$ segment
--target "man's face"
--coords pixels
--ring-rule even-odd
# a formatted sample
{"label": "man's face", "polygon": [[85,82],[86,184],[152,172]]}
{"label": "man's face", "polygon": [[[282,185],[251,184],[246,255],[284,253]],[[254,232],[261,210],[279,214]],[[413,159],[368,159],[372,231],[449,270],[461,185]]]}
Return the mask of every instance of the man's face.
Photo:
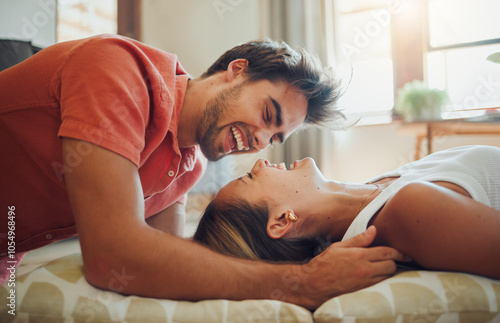
{"label": "man's face", "polygon": [[209,100],[205,109],[202,123],[198,132],[198,140],[202,151],[209,160],[215,161],[229,154],[255,152],[262,150],[272,143],[282,143],[295,130],[299,127],[305,119],[307,111],[307,101],[304,95],[286,82],[279,82],[273,83],[266,80],[261,80],[254,82],[244,81],[220,91],[215,98]]}

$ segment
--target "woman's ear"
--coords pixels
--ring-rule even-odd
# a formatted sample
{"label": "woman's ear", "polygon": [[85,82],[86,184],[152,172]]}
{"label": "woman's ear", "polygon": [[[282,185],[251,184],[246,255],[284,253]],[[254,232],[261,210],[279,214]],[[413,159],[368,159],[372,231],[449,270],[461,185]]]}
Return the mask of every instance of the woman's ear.
{"label": "woman's ear", "polygon": [[292,210],[287,210],[269,218],[267,226],[267,235],[273,239],[278,239],[283,237],[289,232],[293,225],[297,221],[297,217]]}
{"label": "woman's ear", "polygon": [[248,65],[248,60],[244,59],[237,59],[230,62],[227,69],[226,78],[227,81],[231,81],[242,75],[246,72]]}

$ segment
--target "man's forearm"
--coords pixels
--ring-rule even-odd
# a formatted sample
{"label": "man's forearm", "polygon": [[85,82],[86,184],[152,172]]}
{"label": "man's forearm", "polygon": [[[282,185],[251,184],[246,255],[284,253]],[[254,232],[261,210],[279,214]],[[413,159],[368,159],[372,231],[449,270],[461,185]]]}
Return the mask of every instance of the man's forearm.
{"label": "man's forearm", "polygon": [[273,299],[293,303],[313,310],[330,298],[366,287],[389,277],[395,270],[394,260],[404,261],[404,256],[395,250],[388,247],[362,248],[371,243],[375,234],[374,229],[370,232],[333,245],[320,255],[304,265],[292,264],[276,264],[232,258],[215,253],[193,242],[157,231],[144,224],[143,226],[115,231],[113,237],[108,240],[107,248],[98,250],[99,257],[85,257],[86,250],[82,248],[86,270],[89,265],[92,269],[86,272],[87,279],[98,287],[123,293],[149,297],[196,301],[206,299],[228,299],[232,300],[255,299]]}
{"label": "man's forearm", "polygon": [[[66,165],[73,168],[64,175],[72,208],[78,230],[87,280],[98,287],[124,293],[163,298],[194,300],[213,298],[240,299],[247,298],[269,298],[274,288],[282,289],[279,274],[280,267],[276,268],[264,263],[252,262],[234,259],[217,254],[199,245],[152,228],[144,220],[144,201],[140,178],[137,167],[132,162],[113,152],[94,145],[90,144],[89,153],[83,157],[78,165]],[[71,157],[69,152],[77,150],[82,141],[63,138],[63,150],[66,160]]]}
{"label": "man's forearm", "polygon": [[[238,300],[251,298],[256,299],[277,299],[287,301],[293,301],[291,293],[298,288],[297,266],[287,265],[276,265],[227,257],[211,251],[195,243],[150,229],[144,226],[135,233],[144,237],[134,241],[127,239],[121,245],[121,252],[111,251],[109,255],[102,253],[99,260],[93,259],[93,263],[100,263],[98,269],[91,263],[85,261],[85,268],[92,266],[86,274],[89,281],[99,287],[123,293],[150,297],[192,301],[218,298]],[[115,241],[123,240],[115,236]]]}

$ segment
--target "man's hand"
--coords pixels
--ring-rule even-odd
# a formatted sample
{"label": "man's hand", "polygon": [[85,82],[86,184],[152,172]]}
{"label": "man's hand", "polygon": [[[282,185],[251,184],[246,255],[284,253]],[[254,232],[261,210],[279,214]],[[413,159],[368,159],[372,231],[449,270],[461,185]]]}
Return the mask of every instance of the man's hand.
{"label": "man's hand", "polygon": [[372,226],[363,233],[343,242],[334,243],[321,254],[297,270],[298,281],[300,286],[297,290],[297,296],[303,298],[298,303],[313,310],[330,298],[367,287],[379,282],[391,276],[396,270],[395,261],[407,261],[407,257],[395,249],[388,247],[377,247],[367,248],[374,240],[377,230]]}

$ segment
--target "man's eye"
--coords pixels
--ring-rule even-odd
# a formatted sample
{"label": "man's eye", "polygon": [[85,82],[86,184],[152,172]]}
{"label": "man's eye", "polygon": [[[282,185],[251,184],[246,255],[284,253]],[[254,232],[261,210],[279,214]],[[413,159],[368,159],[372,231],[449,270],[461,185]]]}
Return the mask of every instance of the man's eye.
{"label": "man's eye", "polygon": [[251,180],[252,178],[253,180],[253,177],[251,173],[249,171],[247,174]]}
{"label": "man's eye", "polygon": [[266,120],[269,124],[271,122],[272,118],[272,117],[267,106],[266,107],[265,111],[266,113]]}

